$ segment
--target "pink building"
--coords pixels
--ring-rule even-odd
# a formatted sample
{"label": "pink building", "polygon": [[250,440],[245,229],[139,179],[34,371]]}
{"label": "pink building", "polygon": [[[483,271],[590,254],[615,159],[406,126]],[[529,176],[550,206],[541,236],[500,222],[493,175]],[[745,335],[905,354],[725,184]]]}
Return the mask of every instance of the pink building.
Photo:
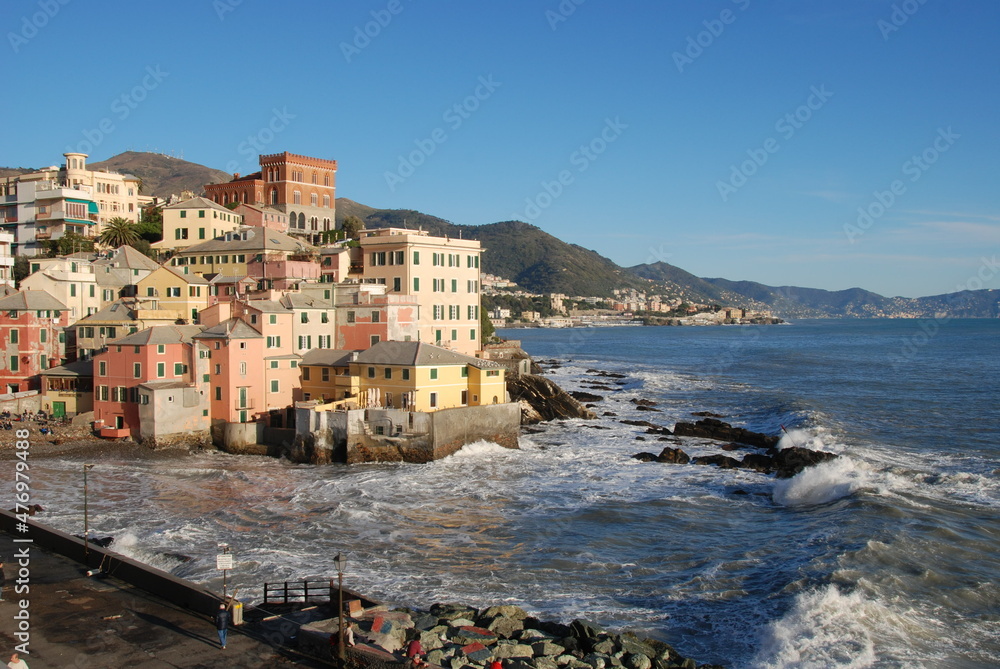
{"label": "pink building", "polygon": [[65,328],[69,321],[69,311],[65,305],[44,291],[25,290],[0,298],[0,347],[2,354],[0,361],[0,392],[9,393],[41,389],[41,371],[63,364],[65,353]]}
{"label": "pink building", "polygon": [[404,294],[387,294],[380,292],[368,292],[363,285],[346,292],[341,286],[337,293],[336,310],[336,334],[333,348],[345,350],[365,350],[382,341],[416,341],[418,337],[418,307],[415,297]]}
{"label": "pink building", "polygon": [[234,212],[243,216],[243,224],[247,225],[266,228],[276,230],[283,233],[287,233],[289,228],[289,221],[288,214],[268,206],[260,205],[252,205],[244,203],[240,203],[234,210]]}
{"label": "pink building", "polygon": [[162,325],[148,328],[113,341],[94,355],[93,362],[95,427],[103,437],[140,437],[140,384],[168,382],[196,385],[199,381],[198,351],[192,338],[202,329],[196,325]]}
{"label": "pink building", "polygon": [[262,258],[259,254],[247,262],[247,275],[256,280],[260,290],[297,290],[302,283],[318,283],[321,275],[321,266],[318,260],[306,257],[294,256],[284,256],[280,254],[269,254]]}
{"label": "pink building", "polygon": [[206,329],[196,335],[194,339],[207,349],[209,357],[209,379],[210,415],[213,421],[237,422],[242,423],[255,421],[258,415],[267,412],[269,386],[265,372],[265,345],[266,341],[263,335],[245,322],[238,319],[229,319]]}

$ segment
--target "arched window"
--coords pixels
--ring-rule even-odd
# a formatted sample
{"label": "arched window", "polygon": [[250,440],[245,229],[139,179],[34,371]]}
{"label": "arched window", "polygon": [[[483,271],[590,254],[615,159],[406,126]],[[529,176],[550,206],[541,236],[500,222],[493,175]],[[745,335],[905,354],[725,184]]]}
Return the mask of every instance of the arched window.
{"label": "arched window", "polygon": [[325,231],[329,231],[330,229],[330,218],[327,217],[323,219],[323,230]]}
{"label": "arched window", "polygon": [[310,195],[310,202],[311,206],[316,207],[318,204],[318,195],[314,193]]}
{"label": "arched window", "polygon": [[324,195],[323,198],[323,207],[326,208],[330,208],[330,196],[328,195]]}
{"label": "arched window", "polygon": [[245,205],[246,204],[248,200],[246,191],[244,191],[244,192],[242,195],[242,201]]}
{"label": "arched window", "polygon": [[301,195],[300,191],[296,190],[294,191],[293,192],[293,204],[301,204]]}
{"label": "arched window", "polygon": [[315,170],[312,174],[312,183],[314,184],[318,184],[318,176]]}
{"label": "arched window", "polygon": [[271,204],[273,205],[278,204],[278,189],[276,188],[272,188],[271,193]]}
{"label": "arched window", "polygon": [[318,230],[318,218],[316,217],[310,217],[310,229],[314,231]]}
{"label": "arched window", "polygon": [[298,226],[299,228],[304,230],[305,228],[305,218],[304,213],[299,212],[298,217]]}

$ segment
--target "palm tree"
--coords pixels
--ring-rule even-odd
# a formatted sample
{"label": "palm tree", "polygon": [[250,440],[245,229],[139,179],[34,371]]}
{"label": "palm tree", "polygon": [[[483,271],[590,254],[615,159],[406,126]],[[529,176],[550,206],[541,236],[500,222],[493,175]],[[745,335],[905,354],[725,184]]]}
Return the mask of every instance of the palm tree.
{"label": "palm tree", "polygon": [[108,220],[98,239],[99,243],[115,248],[125,245],[134,245],[140,238],[135,224],[127,219],[122,217],[115,217]]}

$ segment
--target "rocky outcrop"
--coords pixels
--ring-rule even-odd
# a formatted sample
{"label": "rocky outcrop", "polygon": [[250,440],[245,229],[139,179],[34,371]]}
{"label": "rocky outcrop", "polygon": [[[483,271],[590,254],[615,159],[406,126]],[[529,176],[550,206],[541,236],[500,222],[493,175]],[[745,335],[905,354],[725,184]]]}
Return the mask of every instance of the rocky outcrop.
{"label": "rocky outcrop", "polygon": [[[738,428],[709,417],[693,424],[680,422],[676,424],[673,435],[698,437],[729,442],[720,447],[725,451],[732,452],[748,446],[765,449],[763,453],[746,453],[741,460],[727,455],[715,454],[690,458],[681,449],[665,448],[658,457],[648,452],[639,453],[631,456],[643,462],[665,462],[679,464],[711,465],[726,469],[743,468],[766,474],[773,474],[778,478],[791,478],[806,468],[837,458],[837,454],[798,447],[777,450],[779,438]],[[637,425],[653,425],[642,421],[624,421],[620,422]],[[651,427],[647,433],[657,433]]]}
{"label": "rocky outcrop", "polygon": [[750,431],[743,428],[734,428],[729,424],[714,418],[705,418],[694,423],[679,422],[675,425],[674,434],[680,436],[698,437],[721,441],[735,442],[761,448],[774,448],[779,441],[778,437]]}
{"label": "rocky outcrop", "polygon": [[507,373],[507,389],[512,400],[520,403],[522,410],[522,424],[529,424],[556,419],[582,418],[587,419],[596,419],[596,414],[588,409],[549,379],[535,375]]}
{"label": "rocky outcrop", "polygon": [[[415,639],[420,642],[427,663],[440,667],[465,667],[481,669],[497,658],[512,669],[693,669],[698,665],[693,659],[682,657],[671,645],[658,640],[641,638],[631,632],[615,633],[582,620],[575,620],[569,625],[536,619],[519,607],[510,605],[495,606],[479,610],[459,604],[436,604],[427,612],[404,609],[389,611],[382,607],[366,610],[353,618],[356,641],[380,647],[402,659],[400,651]],[[300,629],[304,647],[315,649],[317,655],[325,658],[330,655],[331,641],[337,635],[337,620],[333,619],[313,623]]]}

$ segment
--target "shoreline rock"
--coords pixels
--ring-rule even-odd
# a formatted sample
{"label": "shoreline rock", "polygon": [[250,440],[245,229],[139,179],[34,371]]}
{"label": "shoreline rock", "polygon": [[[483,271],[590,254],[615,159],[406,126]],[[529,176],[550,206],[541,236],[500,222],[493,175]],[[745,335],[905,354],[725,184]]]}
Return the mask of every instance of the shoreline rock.
{"label": "shoreline rock", "polygon": [[507,388],[512,400],[520,403],[522,414],[521,424],[523,425],[558,419],[580,418],[587,419],[596,419],[596,414],[585,407],[576,399],[548,378],[536,375],[507,373]]}

